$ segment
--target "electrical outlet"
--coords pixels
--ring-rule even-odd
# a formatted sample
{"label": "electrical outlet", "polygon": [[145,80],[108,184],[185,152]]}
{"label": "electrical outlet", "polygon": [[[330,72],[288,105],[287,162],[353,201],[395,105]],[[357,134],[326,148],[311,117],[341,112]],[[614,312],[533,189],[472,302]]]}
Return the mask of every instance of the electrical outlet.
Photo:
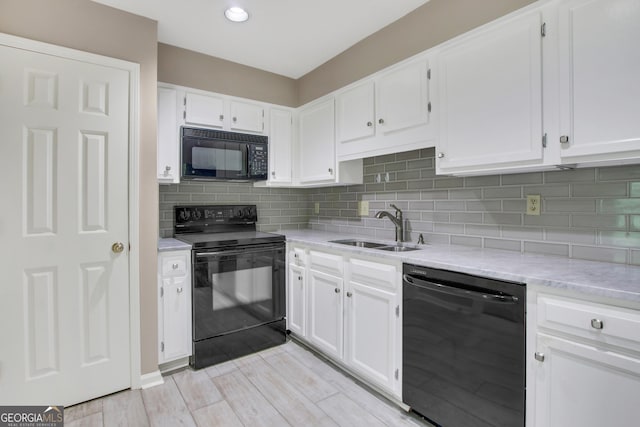
{"label": "electrical outlet", "polygon": [[369,212],[369,202],[367,201],[358,201],[358,215],[361,216],[368,216]]}
{"label": "electrical outlet", "polygon": [[540,195],[527,195],[527,199],[526,212],[527,215],[540,215],[541,206]]}
{"label": "electrical outlet", "polygon": [[320,204],[319,202],[315,202],[314,205],[314,214],[319,214],[320,210]]}

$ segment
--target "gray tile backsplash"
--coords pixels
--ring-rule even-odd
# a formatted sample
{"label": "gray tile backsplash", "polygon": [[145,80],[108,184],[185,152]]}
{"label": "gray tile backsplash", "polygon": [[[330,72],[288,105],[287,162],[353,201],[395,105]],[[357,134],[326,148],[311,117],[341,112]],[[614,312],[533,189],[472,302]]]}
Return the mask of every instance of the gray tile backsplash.
{"label": "gray tile backsplash", "polygon": [[[160,237],[171,237],[173,224],[173,206],[177,204],[211,204],[253,203],[258,206],[259,219],[258,228],[263,231],[309,228],[388,239],[394,239],[394,228],[390,220],[373,218],[376,211],[390,209],[389,204],[394,203],[403,210],[406,221],[407,239],[416,243],[419,233],[423,234],[426,241],[524,252],[550,254],[575,258],[640,265],[640,166],[627,166],[470,177],[435,176],[434,149],[425,149],[364,159],[364,184],[355,186],[302,189],[257,188],[248,183],[199,182],[160,186]],[[541,194],[541,216],[525,215],[525,199],[528,194]],[[358,215],[358,201],[369,201],[369,215],[362,217]],[[316,201],[320,207],[319,216],[312,213]]]}
{"label": "gray tile backsplash", "polygon": [[[416,243],[419,233],[423,234],[426,241],[566,256],[576,258],[640,265],[640,166],[627,166],[470,177],[461,178],[435,175],[433,148],[365,159],[364,191],[362,186],[308,189],[310,200],[320,202],[320,215],[310,215],[310,228],[338,232],[346,232],[387,239],[394,239],[394,228],[389,220],[373,218],[376,211],[389,208],[390,203],[396,203],[405,213],[408,240]],[[542,207],[541,216],[525,215],[527,194],[541,194]],[[369,216],[357,217],[357,202],[361,200],[369,200]],[[336,204],[336,194],[347,195],[353,205],[347,210]],[[384,181],[389,171],[389,182]],[[380,173],[381,183],[376,179]]]}

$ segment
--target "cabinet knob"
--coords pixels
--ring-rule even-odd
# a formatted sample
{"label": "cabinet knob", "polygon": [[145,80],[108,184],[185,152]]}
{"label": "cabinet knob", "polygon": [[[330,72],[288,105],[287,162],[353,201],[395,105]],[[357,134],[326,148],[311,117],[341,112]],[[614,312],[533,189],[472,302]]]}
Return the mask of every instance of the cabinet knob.
{"label": "cabinet knob", "polygon": [[294,255],[294,258],[299,258],[298,254],[296,252]]}
{"label": "cabinet knob", "polygon": [[276,174],[275,171],[272,171],[271,174],[274,178]]}
{"label": "cabinet knob", "polygon": [[560,143],[564,144],[569,142],[569,136],[565,135],[561,135],[563,136],[560,136]]}
{"label": "cabinet knob", "polygon": [[545,356],[544,353],[540,352],[536,352],[534,355],[534,357],[537,361],[542,362],[545,360]]}
{"label": "cabinet knob", "polygon": [[234,123],[237,122],[237,117],[233,117],[232,120]]}
{"label": "cabinet knob", "polygon": [[351,292],[347,292],[346,295],[348,297],[352,297],[352,293]]}
{"label": "cabinet knob", "polygon": [[333,174],[333,169],[332,168],[328,168],[328,170],[329,174]]}
{"label": "cabinet knob", "polygon": [[378,121],[379,124],[384,124],[384,119],[380,118]]}
{"label": "cabinet knob", "polygon": [[592,328],[600,330],[604,328],[603,327],[604,325],[602,320],[594,318],[595,319],[591,319],[591,324]]}
{"label": "cabinet knob", "polygon": [[340,293],[340,289],[339,288],[335,288],[334,291],[336,294],[339,293]]}
{"label": "cabinet knob", "polygon": [[367,127],[370,127],[374,124],[370,121],[367,122]]}
{"label": "cabinet knob", "polygon": [[183,288],[182,287],[178,287],[177,289],[177,293],[181,293],[183,292]]}
{"label": "cabinet knob", "polygon": [[302,279],[302,277],[300,276],[298,276],[298,280],[301,281]]}
{"label": "cabinet knob", "polygon": [[437,155],[438,158],[444,158],[445,156],[446,155],[442,152],[439,152]]}
{"label": "cabinet knob", "polygon": [[219,115],[219,120],[222,121],[224,120],[224,115],[220,114],[222,115]]}
{"label": "cabinet knob", "polygon": [[173,269],[177,269],[179,265],[177,264],[179,263],[173,263],[172,266]]}

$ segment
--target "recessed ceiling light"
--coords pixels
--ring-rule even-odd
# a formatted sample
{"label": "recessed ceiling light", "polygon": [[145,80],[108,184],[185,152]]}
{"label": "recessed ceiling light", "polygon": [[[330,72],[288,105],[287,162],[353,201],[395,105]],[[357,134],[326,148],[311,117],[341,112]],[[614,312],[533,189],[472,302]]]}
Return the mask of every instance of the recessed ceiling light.
{"label": "recessed ceiling light", "polygon": [[235,22],[243,22],[247,20],[249,16],[247,12],[243,9],[239,7],[231,7],[225,11],[225,17],[229,20]]}

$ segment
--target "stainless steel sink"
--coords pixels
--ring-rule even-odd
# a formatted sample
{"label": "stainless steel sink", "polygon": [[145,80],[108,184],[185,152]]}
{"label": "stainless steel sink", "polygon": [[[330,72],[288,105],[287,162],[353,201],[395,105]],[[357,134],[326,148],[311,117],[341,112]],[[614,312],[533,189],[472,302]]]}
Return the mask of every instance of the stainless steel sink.
{"label": "stainless steel sink", "polygon": [[330,241],[331,243],[335,243],[352,246],[357,247],[372,248],[376,248],[386,246],[386,244],[384,244],[372,242],[360,240],[351,239],[347,239],[345,240],[338,240]]}
{"label": "stainless steel sink", "polygon": [[347,239],[343,240],[335,240],[330,243],[335,243],[357,247],[370,248],[380,250],[397,252],[401,252],[418,250],[421,248],[409,246],[392,245],[361,240],[353,239]]}
{"label": "stainless steel sink", "polygon": [[376,249],[380,250],[397,252],[401,252],[418,250],[421,249],[417,247],[405,246],[384,246],[380,247],[376,247]]}

